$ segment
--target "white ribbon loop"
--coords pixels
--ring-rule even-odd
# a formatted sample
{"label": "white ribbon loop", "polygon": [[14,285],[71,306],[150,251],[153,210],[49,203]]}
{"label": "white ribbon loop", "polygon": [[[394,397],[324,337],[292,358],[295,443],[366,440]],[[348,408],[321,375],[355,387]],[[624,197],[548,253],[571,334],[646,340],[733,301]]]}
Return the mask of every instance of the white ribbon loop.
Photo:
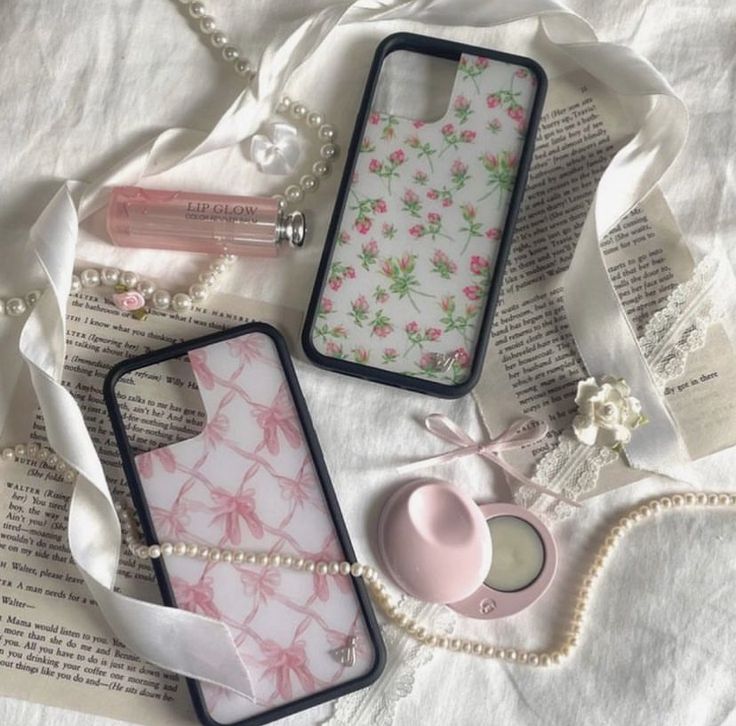
{"label": "white ribbon loop", "polygon": [[300,150],[297,129],[292,125],[281,123],[277,123],[270,126],[269,134],[257,134],[252,137],[250,147],[250,157],[261,172],[274,175],[287,175],[293,172],[300,157]]}

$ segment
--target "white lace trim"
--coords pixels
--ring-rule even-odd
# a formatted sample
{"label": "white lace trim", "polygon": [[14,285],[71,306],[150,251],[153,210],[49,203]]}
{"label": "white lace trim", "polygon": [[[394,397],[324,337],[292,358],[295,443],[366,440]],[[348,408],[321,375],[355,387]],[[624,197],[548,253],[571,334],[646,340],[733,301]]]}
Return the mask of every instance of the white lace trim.
{"label": "white lace trim", "polygon": [[[430,661],[436,649],[425,647],[404,635],[403,630],[387,622],[381,629],[388,653],[386,668],[378,681],[369,688],[353,692],[334,702],[332,716],[321,724],[327,726],[356,726],[361,723],[373,726],[387,726],[394,722],[396,710],[400,701],[411,694],[418,669]],[[432,622],[432,627],[446,634],[451,633],[457,620],[453,612],[441,606],[419,603],[409,606],[402,600],[400,605],[413,619]]]}
{"label": "white lace trim", "polygon": [[[712,292],[719,286],[719,265],[713,257],[706,257],[698,264],[690,278],[676,287],[668,297],[665,305],[650,318],[639,342],[645,357],[659,386],[663,391],[666,383],[684,373],[688,355],[705,346],[707,329],[723,314],[723,306]],[[548,488],[557,491],[574,500],[578,499],[597,485],[601,469],[619,458],[618,452],[599,446],[585,446],[569,433],[563,433],[555,447],[546,454],[536,466],[533,479]],[[520,487],[514,494],[515,501],[549,520],[559,520],[568,517],[575,511],[573,507],[540,494],[529,487]]]}
{"label": "white lace trim", "polygon": [[[573,435],[566,433],[561,436],[557,445],[545,455],[535,468],[534,480],[548,488],[559,492],[568,498],[578,501],[579,497],[594,488],[599,478],[600,469],[619,458],[618,453],[610,448],[595,445],[591,446],[580,443]],[[574,508],[564,502],[540,493],[528,486],[523,486],[516,491],[516,501],[544,518],[552,520],[563,519],[573,513]]]}
{"label": "white lace trim", "polygon": [[705,345],[707,329],[719,318],[723,311],[723,306],[717,302],[719,297],[711,294],[718,280],[718,264],[714,258],[706,257],[698,265],[689,279],[680,285],[670,294],[664,307],[651,317],[639,342],[645,357],[660,388],[664,389],[666,383],[682,374],[689,354]]}

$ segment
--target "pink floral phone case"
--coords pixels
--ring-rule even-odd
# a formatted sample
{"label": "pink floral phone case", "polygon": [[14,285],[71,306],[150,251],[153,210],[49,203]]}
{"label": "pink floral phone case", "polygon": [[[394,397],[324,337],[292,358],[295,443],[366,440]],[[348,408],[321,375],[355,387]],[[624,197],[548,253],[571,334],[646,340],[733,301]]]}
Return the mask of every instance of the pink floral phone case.
{"label": "pink floral phone case", "polygon": [[[320,365],[358,376],[446,396],[461,395],[471,388],[480,371],[488,328],[524,180],[541,101],[540,87],[541,69],[529,60],[487,51],[472,53],[453,43],[403,34],[378,52],[346,168],[346,175],[302,338],[307,354]],[[458,57],[449,104],[443,117],[431,122],[376,111],[372,98],[383,59],[391,50],[407,48],[415,52]]]}
{"label": "pink floral phone case", "polygon": [[[199,436],[135,456],[135,468],[156,539],[304,557],[315,561],[354,560],[316,441],[283,342],[271,327],[260,324],[245,326],[240,333],[203,345],[189,344],[188,357],[206,412],[207,422]],[[257,704],[211,685],[198,684],[205,719],[224,724],[240,722],[270,712],[273,719],[364,685],[378,676],[383,657],[372,614],[361,587],[350,578],[305,573],[241,563],[211,562],[179,557],[164,557],[165,572],[176,606],[223,620],[231,629],[254,685]],[[354,638],[354,664],[346,664],[339,653]]]}

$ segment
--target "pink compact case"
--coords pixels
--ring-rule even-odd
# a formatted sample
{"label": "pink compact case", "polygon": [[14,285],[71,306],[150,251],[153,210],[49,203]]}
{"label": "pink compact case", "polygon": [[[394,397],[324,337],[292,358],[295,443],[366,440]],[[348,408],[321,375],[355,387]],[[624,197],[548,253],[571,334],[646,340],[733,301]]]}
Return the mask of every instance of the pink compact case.
{"label": "pink compact case", "polygon": [[546,525],[528,510],[515,504],[501,503],[477,504],[460,489],[449,482],[432,479],[422,479],[403,486],[387,500],[379,519],[378,538],[379,551],[386,567],[398,585],[411,596],[428,602],[445,604],[465,616],[481,619],[494,619],[508,616],[523,610],[543,595],[554,577],[557,563],[556,545]]}

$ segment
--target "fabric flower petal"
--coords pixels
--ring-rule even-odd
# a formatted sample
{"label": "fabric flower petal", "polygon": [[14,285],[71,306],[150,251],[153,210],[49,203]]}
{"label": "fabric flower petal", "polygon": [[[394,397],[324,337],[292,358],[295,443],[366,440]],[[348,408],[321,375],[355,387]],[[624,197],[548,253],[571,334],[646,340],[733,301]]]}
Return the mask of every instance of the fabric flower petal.
{"label": "fabric flower petal", "polygon": [[287,175],[294,171],[300,156],[300,148],[296,129],[292,126],[280,123],[271,125],[268,134],[256,134],[251,138],[250,151],[251,160],[256,164],[260,172],[276,175]]}
{"label": "fabric flower petal", "polygon": [[598,392],[599,388],[594,378],[592,377],[578,383],[577,392],[575,402],[578,406],[587,401]]}
{"label": "fabric flower petal", "polygon": [[583,416],[576,416],[574,419],[572,424],[574,432],[579,441],[587,445],[595,445],[598,428],[591,419]]}

